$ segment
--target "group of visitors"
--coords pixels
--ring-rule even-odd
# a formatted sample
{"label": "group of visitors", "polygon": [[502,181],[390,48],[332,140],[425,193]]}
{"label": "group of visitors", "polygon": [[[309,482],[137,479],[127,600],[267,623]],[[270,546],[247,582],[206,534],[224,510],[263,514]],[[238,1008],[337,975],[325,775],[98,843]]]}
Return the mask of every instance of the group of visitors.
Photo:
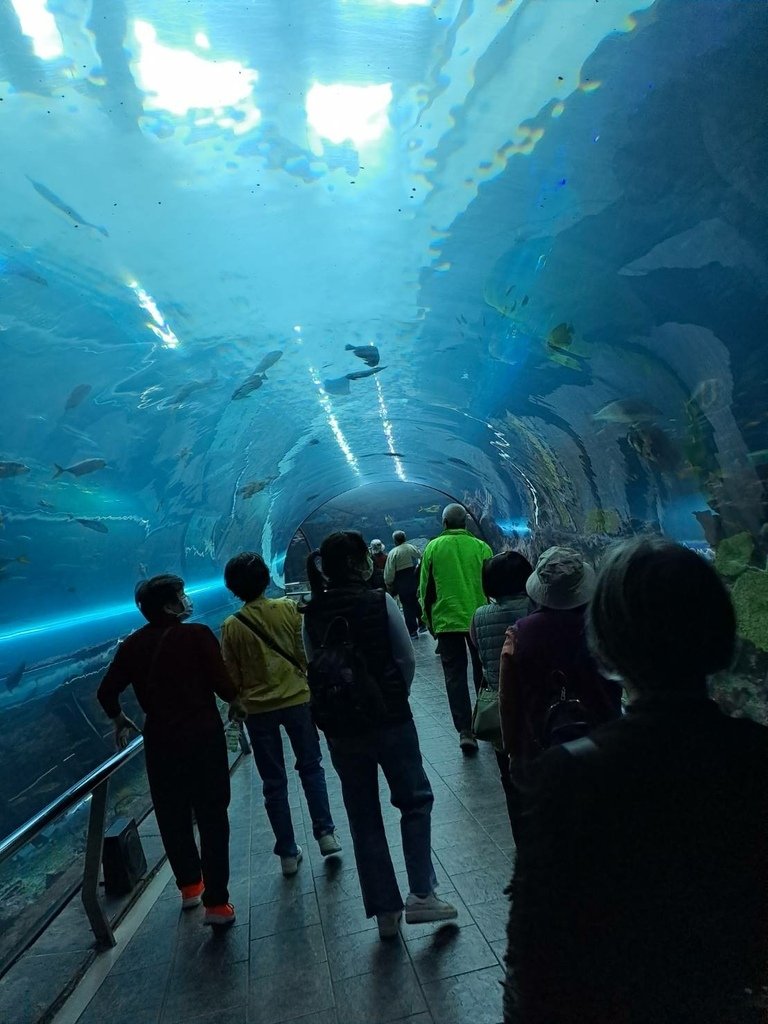
{"label": "group of visitors", "polygon": [[[518,551],[496,554],[469,531],[464,507],[450,504],[443,513],[443,532],[420,553],[398,532],[391,553],[370,550],[358,532],[334,532],[307,561],[311,598],[302,616],[291,600],[265,598],[270,573],[258,553],[240,554],[226,565],[224,582],[245,604],[223,624],[221,650],[208,627],[184,622],[192,610],[179,577],[156,577],[139,585],[135,600],[149,624],[123,641],[99,689],[99,700],[114,722],[119,746],[135,727],[120,710],[119,693],[132,683],[143,712],[147,770],[160,831],[185,907],[205,903],[205,923],[221,926],[235,920],[228,894],[229,779],[218,695],[248,730],[283,873],[295,874],[302,856],[291,822],[280,728],[289,736],[321,854],[341,852],[328,799],[316,725],[324,731],[347,813],[366,915],[376,917],[381,938],[397,936],[404,912],[406,923],[452,920],[458,911],[439,897],[431,849],[432,788],[425,773],[409,700],[415,669],[412,627],[422,620],[437,639],[453,723],[465,755],[477,750],[467,672],[471,663],[474,686],[496,699],[499,732],[493,742],[517,851],[510,896],[504,1024],[629,1024],[701,1021],[734,1024],[763,1021],[768,969],[768,729],[749,721],[728,718],[707,695],[707,676],[731,664],[736,625],[729,595],[713,568],[695,552],[661,539],[637,539],[606,555],[598,575],[574,550],[551,547],[533,566]],[[392,863],[379,801],[379,766],[399,812],[409,891],[403,900]],[[370,586],[379,553],[383,586]],[[201,835],[198,854],[192,827],[193,812]]]}

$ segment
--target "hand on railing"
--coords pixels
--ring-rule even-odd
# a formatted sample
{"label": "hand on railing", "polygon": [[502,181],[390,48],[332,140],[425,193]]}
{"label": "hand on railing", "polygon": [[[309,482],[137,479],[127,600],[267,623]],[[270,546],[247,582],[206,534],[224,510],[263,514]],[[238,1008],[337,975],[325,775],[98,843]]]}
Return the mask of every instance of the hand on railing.
{"label": "hand on railing", "polygon": [[124,750],[132,739],[131,733],[140,733],[140,730],[134,722],[121,712],[113,721],[114,727],[115,743],[118,750]]}
{"label": "hand on railing", "polygon": [[240,723],[245,721],[248,716],[247,710],[241,702],[236,698],[230,705],[228,711],[228,719],[230,723],[236,722]]}

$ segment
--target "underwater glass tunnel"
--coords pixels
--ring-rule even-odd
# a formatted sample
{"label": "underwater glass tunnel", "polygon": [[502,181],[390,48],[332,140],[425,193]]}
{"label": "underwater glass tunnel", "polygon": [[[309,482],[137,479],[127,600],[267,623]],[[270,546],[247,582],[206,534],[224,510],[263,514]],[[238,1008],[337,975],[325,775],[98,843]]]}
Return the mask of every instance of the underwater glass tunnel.
{"label": "underwater glass tunnel", "polygon": [[[460,499],[493,547],[518,546],[533,555],[555,541],[577,547],[594,561],[616,537],[660,531],[712,557],[732,587],[742,640],[737,665],[714,684],[728,711],[768,721],[768,107],[768,5],[762,0],[248,0],[0,0],[0,364],[4,389],[0,460],[0,836],[10,832],[111,752],[111,729],[94,702],[95,688],[118,638],[140,623],[131,595],[140,577],[173,570],[188,580],[200,617],[215,628],[232,606],[221,580],[224,561],[243,548],[262,551],[278,587],[297,579],[309,546],[339,524],[388,541],[393,526],[425,540],[439,532],[442,504]],[[58,883],[70,856],[41,841],[33,867],[6,866],[4,909]],[[116,790],[130,804],[134,781]]]}

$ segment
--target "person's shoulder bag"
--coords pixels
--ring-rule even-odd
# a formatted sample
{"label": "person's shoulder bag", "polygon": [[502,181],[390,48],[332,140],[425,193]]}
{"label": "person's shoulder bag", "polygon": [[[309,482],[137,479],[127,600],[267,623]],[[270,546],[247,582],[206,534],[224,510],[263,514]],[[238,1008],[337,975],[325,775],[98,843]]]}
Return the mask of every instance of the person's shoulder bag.
{"label": "person's shoulder bag", "polygon": [[287,652],[271,637],[259,626],[250,620],[240,612],[236,612],[234,617],[261,639],[264,644],[271,650],[286,661],[290,663],[302,676],[306,676],[306,670],[295,657]]}

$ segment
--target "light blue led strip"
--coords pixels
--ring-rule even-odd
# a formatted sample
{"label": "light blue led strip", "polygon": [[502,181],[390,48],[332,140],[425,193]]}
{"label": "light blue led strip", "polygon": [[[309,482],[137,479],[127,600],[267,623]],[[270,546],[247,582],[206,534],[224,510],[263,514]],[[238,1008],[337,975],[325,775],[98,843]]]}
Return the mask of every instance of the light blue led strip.
{"label": "light blue led strip", "polygon": [[[47,621],[16,629],[11,632],[0,634],[0,643],[7,642],[44,633],[49,633],[69,629],[95,621],[101,621],[126,615],[138,611],[134,602],[127,602],[119,605],[111,605],[78,615],[65,618]],[[198,584],[184,588],[185,592],[191,596],[225,589],[223,582]]]}

